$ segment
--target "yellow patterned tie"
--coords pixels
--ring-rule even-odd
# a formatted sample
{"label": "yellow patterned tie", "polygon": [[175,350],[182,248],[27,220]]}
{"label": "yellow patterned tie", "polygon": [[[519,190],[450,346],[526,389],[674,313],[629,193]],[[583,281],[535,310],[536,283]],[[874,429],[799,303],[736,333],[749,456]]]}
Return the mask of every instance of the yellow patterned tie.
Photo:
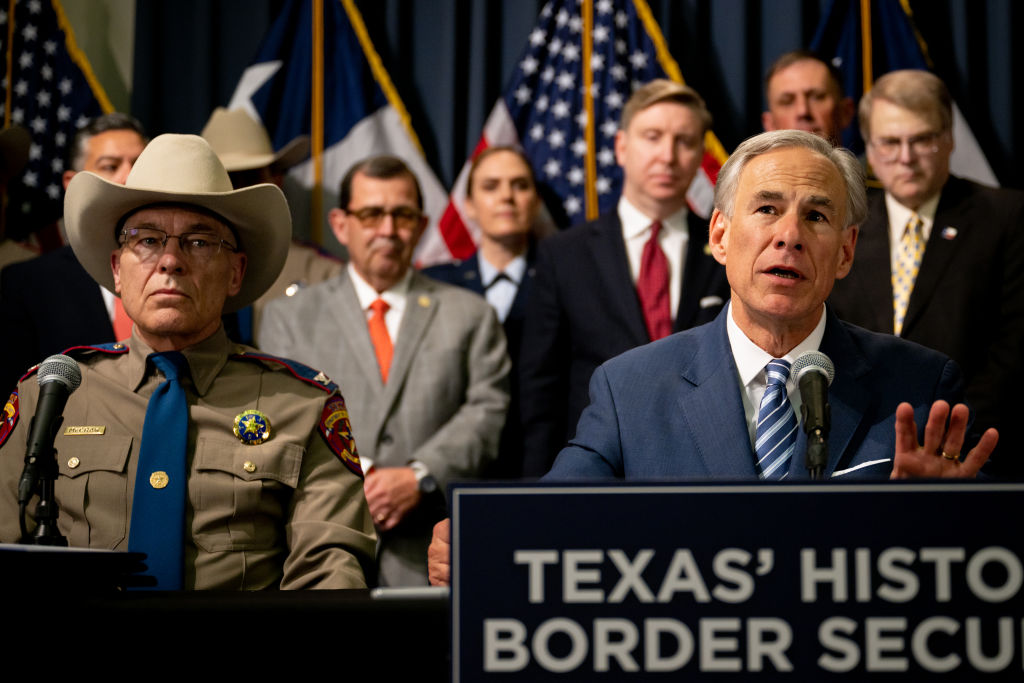
{"label": "yellow patterned tie", "polygon": [[923,222],[916,212],[911,215],[903,233],[897,258],[892,274],[893,305],[894,315],[894,334],[898,336],[901,332],[912,290],[922,261],[925,245],[922,233]]}

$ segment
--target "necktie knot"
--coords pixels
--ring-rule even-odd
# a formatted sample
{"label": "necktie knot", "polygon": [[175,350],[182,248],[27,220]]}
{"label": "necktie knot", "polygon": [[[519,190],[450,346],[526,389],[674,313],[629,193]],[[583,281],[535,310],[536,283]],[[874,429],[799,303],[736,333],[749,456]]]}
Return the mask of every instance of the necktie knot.
{"label": "necktie knot", "polygon": [[774,359],[766,365],[765,369],[768,386],[772,386],[785,385],[788,380],[791,366],[788,361],[781,359]]}
{"label": "necktie knot", "polygon": [[390,305],[386,301],[381,298],[378,298],[372,302],[370,306],[371,310],[378,316],[382,316],[390,309]]}
{"label": "necktie knot", "polygon": [[174,381],[178,381],[188,368],[187,361],[182,353],[177,351],[169,351],[150,354],[149,358],[160,372],[164,375],[167,380]]}
{"label": "necktie knot", "polygon": [[651,234],[650,239],[652,240],[656,240],[658,239],[663,226],[660,220],[653,222],[650,227]]}
{"label": "necktie knot", "polygon": [[507,275],[504,271],[499,271],[495,277],[483,288],[488,291],[489,289],[500,282],[505,281],[515,284],[511,277]]}

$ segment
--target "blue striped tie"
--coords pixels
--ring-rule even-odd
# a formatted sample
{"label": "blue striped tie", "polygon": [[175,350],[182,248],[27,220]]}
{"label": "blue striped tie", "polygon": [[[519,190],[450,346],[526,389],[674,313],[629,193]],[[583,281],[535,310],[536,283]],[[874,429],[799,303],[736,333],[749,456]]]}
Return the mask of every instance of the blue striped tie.
{"label": "blue striped tie", "polygon": [[798,423],[786,389],[786,382],[790,372],[790,365],[786,360],[774,359],[766,365],[767,386],[760,404],[755,435],[755,449],[760,477],[766,480],[781,480],[787,476],[796,444]]}

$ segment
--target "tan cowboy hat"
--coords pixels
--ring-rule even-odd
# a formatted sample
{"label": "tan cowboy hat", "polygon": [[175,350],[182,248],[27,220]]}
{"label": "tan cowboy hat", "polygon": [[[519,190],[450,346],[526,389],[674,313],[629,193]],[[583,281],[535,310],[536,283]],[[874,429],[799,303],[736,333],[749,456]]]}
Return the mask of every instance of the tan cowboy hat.
{"label": "tan cowboy hat", "polygon": [[309,152],[309,138],[305,136],[296,137],[275,154],[269,136],[263,125],[241,109],[229,110],[219,106],[213,113],[201,132],[201,136],[210,144],[228,172],[250,170],[273,165],[282,170],[289,168],[304,160]]}
{"label": "tan cowboy hat", "polygon": [[231,312],[249,305],[271,286],[283,267],[292,233],[289,207],[281,189],[271,184],[262,184],[233,191],[228,174],[208,143],[199,136],[166,134],[152,140],[136,161],[123,186],[106,180],[90,172],[79,172],[72,179],[66,191],[64,216],[68,239],[81,264],[98,283],[114,292],[110,255],[119,245],[114,231],[122,217],[144,206],[167,203],[194,205],[218,214],[231,224],[247,257],[247,266],[240,292],[225,301],[224,312]]}

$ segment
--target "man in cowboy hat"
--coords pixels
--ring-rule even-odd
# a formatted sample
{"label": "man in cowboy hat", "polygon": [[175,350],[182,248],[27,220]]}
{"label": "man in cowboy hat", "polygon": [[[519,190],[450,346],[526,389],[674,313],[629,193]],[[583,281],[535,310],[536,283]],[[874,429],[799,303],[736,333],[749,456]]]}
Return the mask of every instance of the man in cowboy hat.
{"label": "man in cowboy hat", "polygon": [[[200,134],[211,146],[228,172],[235,189],[262,183],[271,183],[283,188],[284,176],[288,169],[304,160],[309,154],[309,140],[307,136],[297,136],[275,153],[267,131],[261,123],[243,110],[217,107]],[[342,262],[313,246],[293,239],[290,243],[285,263],[276,281],[253,303],[251,311],[251,338],[258,344],[257,334],[263,307],[273,299],[293,295],[302,289],[337,276],[341,272]],[[243,328],[246,317],[240,312],[239,326]]]}
{"label": "man in cowboy hat", "polygon": [[[221,326],[221,314],[248,305],[275,280],[283,262],[291,225],[282,191],[269,184],[233,191],[227,173],[208,144],[198,136],[163,135],[148,145],[122,187],[89,172],[77,174],[66,191],[65,216],[70,243],[89,275],[118,294],[135,325],[127,342],[69,350],[81,366],[81,386],[69,399],[55,446],[60,455],[56,495],[60,513],[57,526],[71,545],[147,552],[149,569],[162,589],[344,588],[365,586],[362,567],[372,560],[376,540],[362,490],[362,477],[343,401],[335,386],[319,373],[229,342]],[[30,426],[18,413],[34,414],[40,389],[30,376],[8,402],[0,432],[0,541],[16,541],[19,535],[18,480]]]}

